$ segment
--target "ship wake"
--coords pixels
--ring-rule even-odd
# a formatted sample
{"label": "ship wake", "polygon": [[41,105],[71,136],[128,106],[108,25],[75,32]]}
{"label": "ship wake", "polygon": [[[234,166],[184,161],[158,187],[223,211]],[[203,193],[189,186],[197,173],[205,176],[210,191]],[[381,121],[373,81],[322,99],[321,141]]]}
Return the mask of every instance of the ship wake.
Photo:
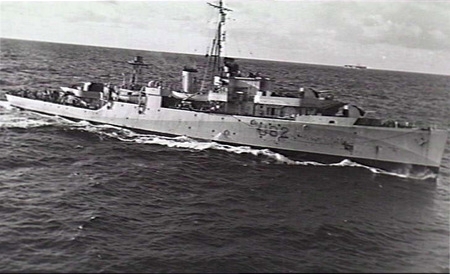
{"label": "ship wake", "polygon": [[32,112],[24,112],[10,106],[8,102],[0,101],[0,129],[10,129],[21,128],[19,129],[34,128],[48,126],[69,125],[70,121],[59,117],[40,114]]}

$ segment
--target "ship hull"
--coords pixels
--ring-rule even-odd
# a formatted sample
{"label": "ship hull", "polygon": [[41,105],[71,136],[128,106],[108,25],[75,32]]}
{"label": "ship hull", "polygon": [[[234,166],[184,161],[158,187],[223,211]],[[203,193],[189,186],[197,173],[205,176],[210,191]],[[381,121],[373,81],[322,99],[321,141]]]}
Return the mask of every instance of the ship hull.
{"label": "ship hull", "polygon": [[198,139],[207,140],[236,145],[242,145],[260,148],[268,148],[274,151],[280,151],[294,156],[294,159],[308,159],[312,158],[322,159],[351,159],[359,163],[382,168],[389,171],[397,171],[401,168],[430,169],[435,172],[439,170],[440,163],[447,139],[448,132],[444,130],[390,128],[363,126],[350,126],[319,124],[297,121],[258,117],[203,112],[161,107],[161,97],[156,96],[147,102],[145,109],[135,104],[119,102],[111,102],[97,110],[87,109],[38,100],[7,94],[7,99],[12,106],[27,110],[65,117],[72,119],[89,121],[168,135],[183,135]]}

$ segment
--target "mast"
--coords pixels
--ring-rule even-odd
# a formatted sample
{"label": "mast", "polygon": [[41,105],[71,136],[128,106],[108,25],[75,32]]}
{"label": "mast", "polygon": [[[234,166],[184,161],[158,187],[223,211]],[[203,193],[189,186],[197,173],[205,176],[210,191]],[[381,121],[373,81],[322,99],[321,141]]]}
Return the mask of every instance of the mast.
{"label": "mast", "polygon": [[135,60],[128,61],[128,64],[132,65],[133,69],[133,70],[130,81],[130,86],[133,88],[137,86],[139,81],[138,76],[139,78],[142,72],[142,67],[146,67],[149,65],[143,62],[143,57],[141,56],[137,56],[133,59]]}
{"label": "mast", "polygon": [[225,8],[223,5],[223,1],[219,0],[219,4],[212,4],[207,1],[207,4],[219,10],[220,19],[218,24],[217,31],[213,39],[211,49],[210,47],[210,52],[206,54],[207,60],[207,65],[204,71],[201,82],[200,92],[202,92],[206,89],[211,89],[214,77],[216,75],[221,71],[221,64],[220,59],[222,47],[222,41],[224,41],[223,25],[225,24],[226,12],[224,11],[231,11],[231,9]]}
{"label": "mast", "polygon": [[222,44],[225,38],[225,34],[223,31],[223,27],[225,23],[226,15],[226,11],[233,11],[223,6],[223,1],[219,0],[219,4],[214,4],[207,2],[207,4],[219,10],[220,19],[217,27],[217,31],[213,39],[211,49],[210,47],[210,52],[205,55],[208,59],[206,68],[205,68],[201,83],[200,92],[212,88],[212,84],[214,76],[218,74],[221,70],[221,64],[220,60],[221,56]]}
{"label": "mast", "polygon": [[219,4],[218,5],[209,3],[206,3],[213,7],[219,10],[220,18],[217,29],[217,33],[213,43],[212,53],[214,69],[215,70],[219,71],[220,67],[220,57],[222,49],[222,42],[223,42],[225,38],[225,34],[223,31],[223,27],[225,23],[226,19],[226,12],[224,11],[231,11],[231,9],[225,8],[223,5],[223,1],[219,0]]}

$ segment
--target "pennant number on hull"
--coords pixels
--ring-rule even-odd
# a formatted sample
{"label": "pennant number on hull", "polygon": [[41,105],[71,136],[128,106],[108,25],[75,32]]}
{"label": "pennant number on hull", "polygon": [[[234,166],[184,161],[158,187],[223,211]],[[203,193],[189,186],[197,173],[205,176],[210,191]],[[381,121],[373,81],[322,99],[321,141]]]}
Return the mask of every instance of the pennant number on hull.
{"label": "pennant number on hull", "polygon": [[250,125],[256,128],[260,137],[269,136],[273,137],[278,139],[283,138],[287,139],[288,137],[289,128],[281,126],[282,125],[273,125],[270,123],[258,122],[255,120],[250,120]]}

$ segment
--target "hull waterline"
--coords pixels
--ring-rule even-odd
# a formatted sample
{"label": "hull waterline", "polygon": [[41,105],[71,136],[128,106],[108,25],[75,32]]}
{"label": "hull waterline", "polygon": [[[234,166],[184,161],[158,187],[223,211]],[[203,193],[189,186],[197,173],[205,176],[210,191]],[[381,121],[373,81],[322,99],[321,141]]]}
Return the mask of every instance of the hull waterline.
{"label": "hull waterline", "polygon": [[436,173],[439,169],[440,163],[446,143],[448,132],[444,130],[380,128],[376,127],[327,125],[277,119],[203,112],[161,107],[157,97],[147,105],[144,111],[134,104],[117,102],[104,106],[98,110],[94,110],[21,97],[7,94],[7,99],[12,106],[27,110],[79,120],[84,120],[96,123],[109,124],[122,127],[174,136],[185,135],[193,138],[213,141],[235,145],[243,145],[258,148],[268,148],[277,152],[282,152],[296,159],[317,159],[321,162],[334,161],[341,159],[351,159],[359,163],[382,168],[389,171],[397,171],[404,168],[421,170],[429,169]]}

